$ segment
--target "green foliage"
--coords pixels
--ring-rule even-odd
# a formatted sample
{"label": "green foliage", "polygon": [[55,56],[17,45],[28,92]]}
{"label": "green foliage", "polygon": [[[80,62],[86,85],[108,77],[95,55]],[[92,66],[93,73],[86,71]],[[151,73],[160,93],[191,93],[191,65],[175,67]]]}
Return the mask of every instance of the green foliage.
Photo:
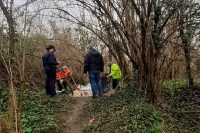
{"label": "green foliage", "polygon": [[194,81],[196,85],[200,87],[200,79],[195,79]]}
{"label": "green foliage", "polygon": [[[170,97],[167,97],[165,101],[162,106],[156,106],[145,102],[145,99],[138,99],[137,93],[136,89],[130,87],[130,88],[123,89],[119,90],[113,95],[109,97],[102,97],[92,101],[91,103],[84,107],[84,112],[81,116],[86,118],[83,118],[89,120],[94,117],[94,122],[89,124],[84,127],[84,133],[106,133],[110,132],[121,133],[137,133],[135,132],[144,133],[159,133],[163,132],[170,133],[179,133],[198,132],[200,128],[199,122],[200,118],[198,111],[199,107],[198,103],[200,96],[200,88],[196,86],[196,87],[189,88],[185,87],[173,89],[173,95],[171,95],[172,99],[173,99],[169,105],[168,102]],[[189,111],[198,110],[194,113],[183,112],[183,108],[185,111]]]}
{"label": "green foliage", "polygon": [[[59,120],[57,116],[59,109],[65,105],[67,105],[72,102],[72,98],[71,98],[66,94],[60,94],[55,97],[51,98],[53,97],[46,96],[44,91],[38,91],[27,89],[25,89],[24,94],[23,109],[21,121],[22,121],[22,125],[23,133],[60,133],[61,129],[60,130]],[[1,110],[6,110],[8,98],[7,91],[9,90],[5,87],[3,87],[3,92],[1,86],[0,93],[0,101],[6,101],[2,104],[0,104],[1,106]]]}
{"label": "green foliage", "polygon": [[153,124],[149,132],[150,133],[157,133],[162,131],[162,127],[161,123],[160,123],[156,122],[158,123],[153,123]]}
{"label": "green foliage", "polygon": [[10,59],[11,60],[15,61],[16,59],[16,57],[12,56],[9,52],[8,48],[2,48],[2,50],[1,50],[4,60],[6,60],[6,61]]}
{"label": "green foliage", "polygon": [[26,133],[39,133],[37,132],[48,133],[52,132],[54,133],[58,133],[60,132],[60,128],[58,124],[59,123],[59,119],[56,118],[56,114],[57,114],[59,109],[65,105],[70,103],[71,101],[70,97],[68,95],[64,94],[54,97],[53,98],[45,95],[44,92],[39,92],[39,93],[34,91],[26,90],[24,94],[25,94],[24,98],[25,98],[23,107],[22,124],[23,122],[22,128],[23,126],[23,132]]}
{"label": "green foliage", "polygon": [[[167,124],[166,127],[166,132],[170,133],[173,132],[180,132],[182,133],[195,132],[193,133],[198,132],[200,131],[200,123],[199,125],[200,118],[200,114],[198,111],[200,108],[199,102],[200,100],[200,87],[198,86],[194,86],[190,87],[184,87],[176,88],[173,93],[173,100],[168,106],[170,105],[170,110],[165,114],[167,114],[165,119]],[[165,102],[166,103],[169,101],[169,97],[166,97]]]}
{"label": "green foliage", "polygon": [[196,67],[196,69],[199,73],[200,69],[200,58],[198,58],[195,63]]}
{"label": "green foliage", "polygon": [[6,111],[7,106],[6,102],[8,101],[8,89],[7,88],[3,83],[0,87],[0,107],[1,111]]}
{"label": "green foliage", "polygon": [[176,79],[165,81],[163,83],[163,88],[166,89],[173,90],[173,89],[182,87],[186,85],[186,81],[184,79],[178,78]]}
{"label": "green foliage", "polygon": [[88,117],[88,119],[93,117],[94,116],[95,116],[95,120],[93,124],[90,125],[85,127],[84,131],[85,133],[96,132],[100,132],[105,133],[109,132],[124,133],[131,133],[136,132],[145,133],[143,132],[156,133],[161,132],[161,118],[162,118],[159,112],[151,105],[141,102],[134,100],[134,95],[131,93],[122,89],[123,90],[119,93],[110,97],[103,97],[99,99],[95,100],[90,104],[89,104],[84,108],[85,112],[83,115]]}

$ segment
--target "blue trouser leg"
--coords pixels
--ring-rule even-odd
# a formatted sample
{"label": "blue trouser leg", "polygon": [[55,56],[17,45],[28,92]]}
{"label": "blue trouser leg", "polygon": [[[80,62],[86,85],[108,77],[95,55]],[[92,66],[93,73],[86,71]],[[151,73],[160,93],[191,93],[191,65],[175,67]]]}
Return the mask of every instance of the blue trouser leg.
{"label": "blue trouser leg", "polygon": [[93,96],[93,98],[96,98],[96,84],[98,88],[98,92],[101,96],[102,92],[102,91],[99,79],[100,79],[100,71],[98,70],[94,70],[96,71],[89,71],[89,80],[91,85]]}
{"label": "blue trouser leg", "polygon": [[89,79],[91,86],[93,97],[94,98],[96,98],[96,93],[95,80],[95,76],[92,70],[91,72],[90,70],[89,75]]}
{"label": "blue trouser leg", "polygon": [[102,94],[102,91],[99,79],[100,79],[100,71],[98,71],[97,73],[96,71],[95,78],[95,82],[98,88],[98,93],[101,94]]}

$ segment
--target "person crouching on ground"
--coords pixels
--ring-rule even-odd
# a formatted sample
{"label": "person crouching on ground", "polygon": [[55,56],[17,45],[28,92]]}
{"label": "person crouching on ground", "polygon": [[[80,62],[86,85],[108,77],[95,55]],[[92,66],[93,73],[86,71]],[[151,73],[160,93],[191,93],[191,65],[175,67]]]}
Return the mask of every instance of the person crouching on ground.
{"label": "person crouching on ground", "polygon": [[92,98],[95,99],[96,97],[96,84],[98,88],[98,95],[101,96],[102,96],[102,89],[100,83],[100,76],[104,75],[103,74],[104,68],[104,62],[101,54],[92,47],[90,47],[92,46],[88,47],[88,51],[89,50],[85,57],[84,62],[84,75],[86,78],[89,74],[89,81],[91,85],[92,91]]}
{"label": "person crouching on ground", "polygon": [[65,79],[70,73],[70,71],[67,66],[63,66],[63,67],[57,70],[56,75],[56,81],[58,86],[58,90],[61,91],[65,91],[66,89],[67,84],[65,80]]}
{"label": "person crouching on ground", "polygon": [[119,79],[121,78],[121,72],[120,68],[117,64],[109,62],[108,65],[110,69],[110,73],[109,73],[108,77],[112,77],[112,85],[113,89],[116,89],[117,88],[119,83]]}

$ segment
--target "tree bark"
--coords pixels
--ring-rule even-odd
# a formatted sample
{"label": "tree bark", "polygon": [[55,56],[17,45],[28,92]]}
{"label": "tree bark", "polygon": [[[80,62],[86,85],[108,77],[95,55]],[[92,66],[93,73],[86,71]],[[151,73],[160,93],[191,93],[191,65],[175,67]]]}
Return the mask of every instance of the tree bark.
{"label": "tree bark", "polygon": [[184,52],[185,60],[186,68],[186,72],[188,81],[188,85],[191,86],[195,85],[194,84],[193,77],[192,76],[192,72],[190,64],[191,64],[190,61],[191,63],[190,54],[190,49],[189,51],[190,47],[190,46],[188,42],[187,38],[184,33],[183,28],[180,28],[180,34],[182,41]]}
{"label": "tree bark", "polygon": [[[10,78],[8,85],[9,83],[9,92],[8,109],[8,125],[7,123],[8,128],[8,132],[11,133],[12,133],[14,129],[13,130],[13,126],[14,110],[16,115],[16,105],[15,92],[13,84],[13,81],[12,68],[14,65],[14,61],[11,57],[9,60],[8,70],[9,80]],[[13,58],[14,56],[14,21],[12,16],[13,6],[13,0],[11,0],[10,5],[10,7],[9,12],[7,6],[6,8],[2,0],[0,0],[0,6],[2,10],[5,17],[6,17],[9,28],[9,53]],[[16,117],[14,118],[18,119]]]}
{"label": "tree bark", "polygon": [[[5,119],[3,115],[0,115],[0,124],[8,130],[9,130],[10,126],[10,123]],[[9,133],[15,133],[15,132],[12,128]]]}
{"label": "tree bark", "polygon": [[[12,4],[11,6],[10,13],[8,12],[7,7],[6,8],[2,0],[0,0],[0,6],[3,12],[3,13],[7,20],[9,28],[9,37],[10,43],[10,47],[9,51],[10,49],[10,54],[14,55],[14,49],[15,51],[14,46],[14,21],[12,15]],[[11,2],[9,3],[13,4],[13,0],[11,0]]]}

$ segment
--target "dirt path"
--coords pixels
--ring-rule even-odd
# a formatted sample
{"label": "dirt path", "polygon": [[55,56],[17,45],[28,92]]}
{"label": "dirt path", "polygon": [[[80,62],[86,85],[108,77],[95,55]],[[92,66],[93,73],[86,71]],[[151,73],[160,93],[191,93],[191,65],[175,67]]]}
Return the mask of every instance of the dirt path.
{"label": "dirt path", "polygon": [[61,119],[62,123],[63,122],[62,126],[63,125],[62,133],[82,133],[83,122],[81,121],[80,120],[79,115],[81,114],[84,104],[88,103],[91,99],[91,97],[76,97],[76,102],[71,105],[70,109],[63,109]]}

